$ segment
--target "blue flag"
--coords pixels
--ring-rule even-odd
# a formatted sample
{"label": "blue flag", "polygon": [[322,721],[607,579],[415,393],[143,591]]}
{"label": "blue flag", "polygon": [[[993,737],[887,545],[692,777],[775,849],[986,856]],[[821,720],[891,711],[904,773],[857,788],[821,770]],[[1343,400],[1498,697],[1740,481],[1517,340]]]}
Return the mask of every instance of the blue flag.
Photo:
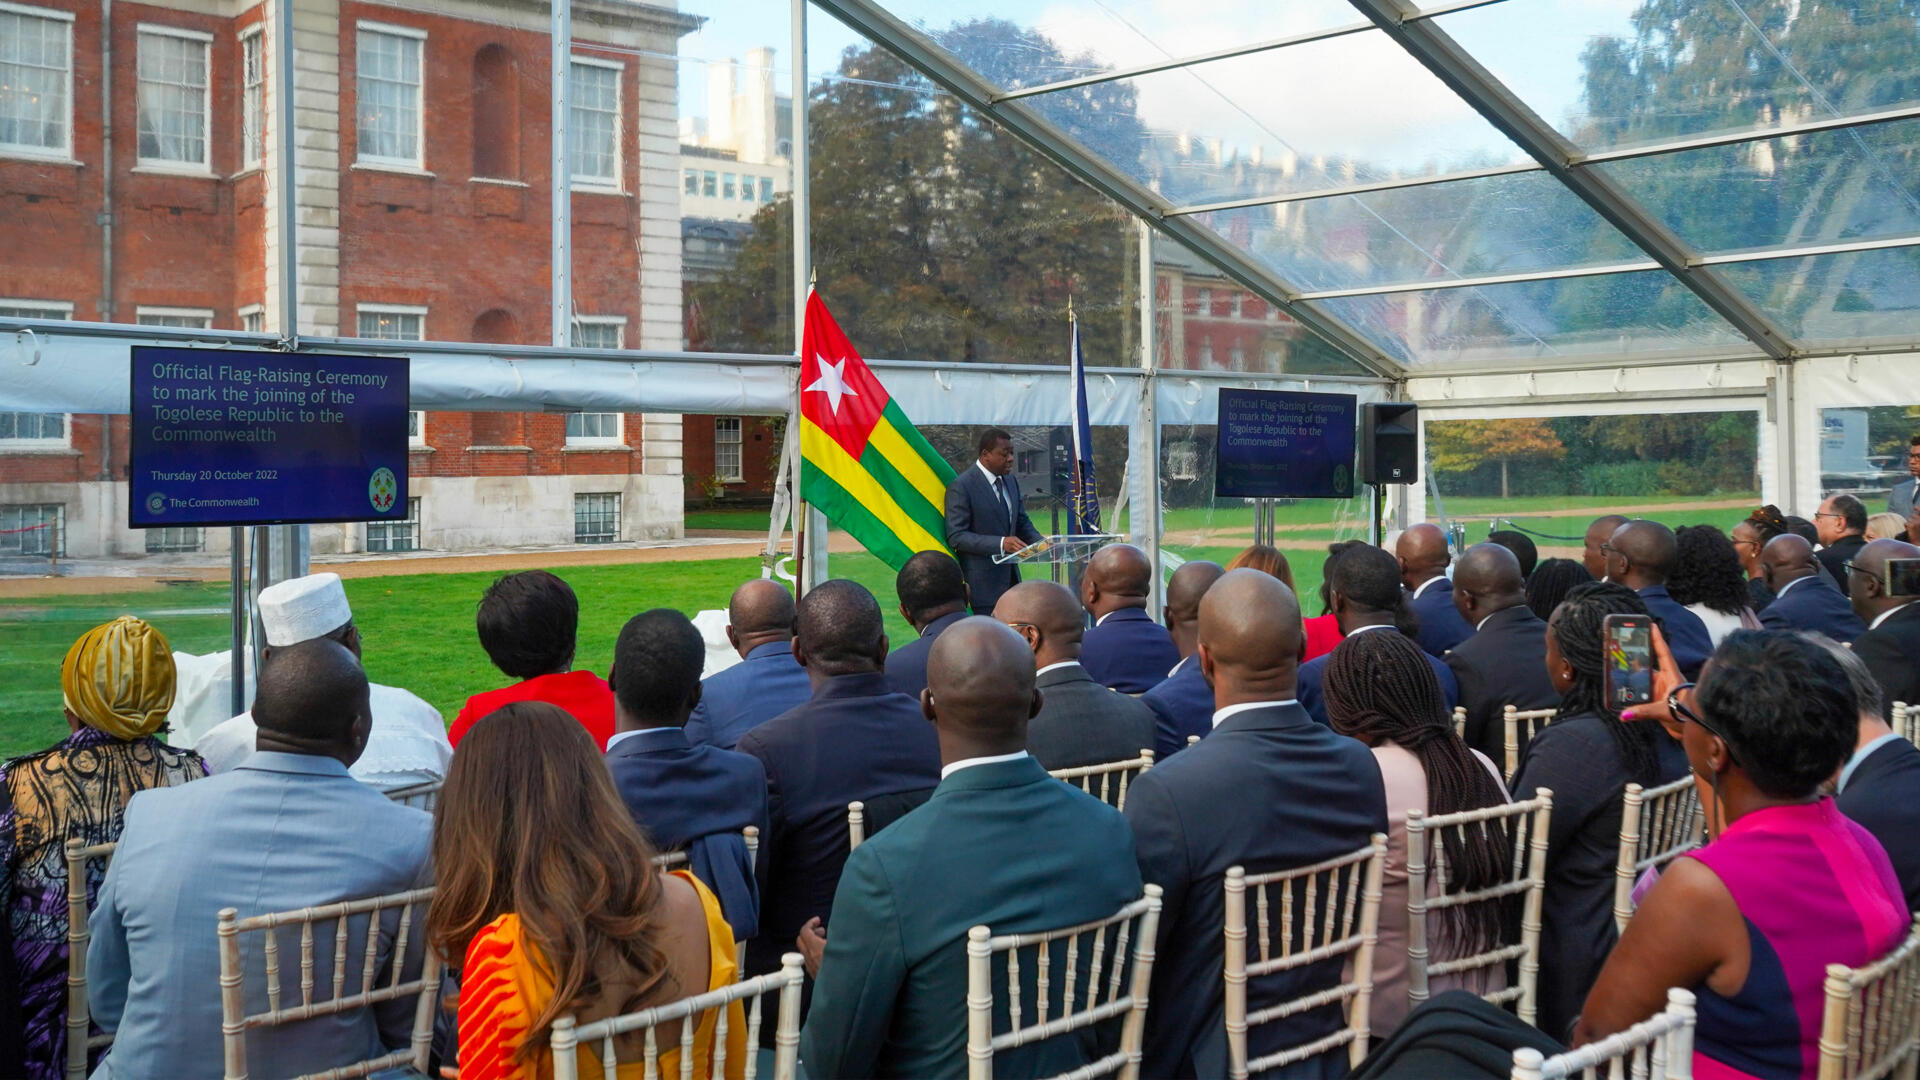
{"label": "blue flag", "polygon": [[1100,512],[1096,491],[1089,412],[1085,388],[1085,367],[1076,319],[1072,323],[1071,350],[1071,389],[1073,458],[1069,485],[1072,533],[1091,534],[1100,532]]}

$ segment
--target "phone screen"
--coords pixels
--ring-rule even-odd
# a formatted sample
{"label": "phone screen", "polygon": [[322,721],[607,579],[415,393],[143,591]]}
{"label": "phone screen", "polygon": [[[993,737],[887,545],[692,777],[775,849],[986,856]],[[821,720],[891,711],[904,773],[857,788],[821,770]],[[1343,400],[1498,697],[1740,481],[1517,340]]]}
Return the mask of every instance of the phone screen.
{"label": "phone screen", "polygon": [[1651,643],[1651,620],[1648,616],[1628,615],[1608,615],[1604,623],[1605,665],[1605,691],[1609,705],[1615,710],[1651,702],[1653,658]]}
{"label": "phone screen", "polygon": [[1920,596],[1920,558],[1891,558],[1885,562],[1887,593],[1890,597],[1905,597]]}

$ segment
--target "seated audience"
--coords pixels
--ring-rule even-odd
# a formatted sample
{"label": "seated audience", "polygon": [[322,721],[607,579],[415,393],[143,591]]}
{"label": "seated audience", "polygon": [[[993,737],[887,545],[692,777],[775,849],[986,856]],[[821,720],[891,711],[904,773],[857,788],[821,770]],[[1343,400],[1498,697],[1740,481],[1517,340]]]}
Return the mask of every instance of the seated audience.
{"label": "seated audience", "polygon": [[1794,515],[1790,515],[1785,518],[1787,525],[1787,532],[1800,537],[1807,542],[1810,547],[1817,548],[1819,544],[1818,529],[1809,519]]}
{"label": "seated audience", "polygon": [[588,670],[573,671],[580,608],[575,594],[565,581],[547,571],[533,570],[503,575],[488,588],[480,602],[476,619],[479,641],[496,667],[520,683],[471,696],[451,725],[448,737],[456,748],[467,729],[481,718],[515,701],[543,701],[560,706],[580,722],[603,750],[613,731],[613,697],[605,682]]}
{"label": "seated audience", "polygon": [[[1916,494],[1920,494],[1920,433],[1911,437],[1905,460],[1910,476],[1894,485],[1889,493],[1886,510],[1898,516],[1905,522],[1916,515]],[[1911,541],[1912,537],[1901,537]]]}
{"label": "seated audience", "polygon": [[[737,587],[729,601],[727,637],[742,661],[701,681],[700,699],[684,729],[688,743],[731,750],[746,731],[808,700],[812,684],[793,656],[792,645],[795,606],[792,592],[780,582],[758,578]],[[705,661],[695,665],[696,678]]]}
{"label": "seated audience", "polygon": [[[223,1071],[217,916],[225,907],[253,916],[405,891],[431,884],[430,817],[353,780],[349,770],[370,739],[369,682],[350,650],[324,637],[280,648],[260,672],[252,714],[257,726],[257,751],[237,769],[198,782],[137,793],[127,804],[124,829],[90,920],[89,987],[92,1016],[115,1040],[94,1076],[119,1080],[220,1077]],[[253,1076],[289,1076],[320,1072],[408,1046],[416,1002],[402,998],[319,1021],[248,1032],[246,1069]],[[246,955],[249,1014],[265,1010],[267,1001],[257,943]],[[315,987],[331,986],[331,949],[316,949]],[[375,970],[390,969],[394,942],[383,933]],[[418,934],[403,961],[403,978],[419,968]],[[365,918],[350,933],[364,940]],[[282,979],[296,977],[283,964]]]}
{"label": "seated audience", "polygon": [[717,895],[738,940],[753,938],[758,914],[758,892],[742,832],[748,825],[764,831],[767,824],[767,785],[762,765],[750,755],[689,742],[683,728],[703,689],[699,677],[704,651],[703,638],[683,613],[669,609],[656,609],[631,618],[618,636],[609,679],[616,699],[616,731],[606,751],[606,764],[622,801],[657,850],[686,850],[690,870]]}
{"label": "seated audience", "polygon": [[[1380,771],[1367,747],[1313,722],[1293,697],[1302,639],[1297,601],[1290,590],[1269,575],[1243,569],[1225,574],[1201,600],[1198,655],[1216,695],[1215,730],[1202,742],[1138,777],[1130,787],[1125,813],[1132,826],[1143,879],[1164,889],[1141,1075],[1158,1078],[1220,1077],[1227,1073],[1223,1001],[1223,874],[1237,864],[1252,874],[1305,866],[1359,849],[1388,826]],[[1283,1044],[1311,1041],[1341,1027],[1340,1009],[1315,1010],[1250,1032],[1249,1051],[1256,1058]],[[1340,964],[1336,961],[1249,984],[1249,1007],[1256,1009],[1337,981]],[[1304,1062],[1286,1075],[1335,1077],[1346,1072],[1345,1051]]]}
{"label": "seated audience", "polygon": [[1787,531],[1786,520],[1777,508],[1770,504],[1759,508],[1732,529],[1730,537],[1748,580],[1747,585],[1752,609],[1757,613],[1764,611],[1774,598],[1773,592],[1766,584],[1760,555],[1766,544]]}
{"label": "seated audience", "polygon": [[1459,704],[1467,710],[1465,742],[1491,759],[1505,761],[1504,710],[1510,705],[1522,710],[1557,708],[1561,700],[1548,675],[1545,663],[1546,622],[1528,608],[1519,564],[1506,547],[1490,543],[1471,546],[1456,566],[1454,600],[1459,613],[1475,628],[1475,634],[1448,653],[1445,662],[1459,684]]}
{"label": "seated audience", "polygon": [[1867,510],[1859,499],[1849,494],[1836,494],[1824,500],[1812,518],[1821,545],[1816,557],[1844,596],[1848,589],[1845,564],[1854,558],[1867,542],[1865,535],[1868,523]]}
{"label": "seated audience", "polygon": [[[1360,544],[1342,552],[1323,572],[1333,609],[1346,639],[1367,632],[1399,633],[1414,639],[1417,621],[1410,611],[1408,595],[1401,590],[1399,563],[1384,550]],[[1296,673],[1297,701],[1310,717],[1322,725],[1329,723],[1322,688],[1323,673],[1331,654],[1301,664]],[[1449,711],[1460,703],[1458,681],[1446,662],[1428,652],[1429,666],[1434,672]],[[1456,611],[1453,618],[1465,622]]]}
{"label": "seated audience", "polygon": [[[658,872],[649,861],[656,851],[624,808],[590,739],[567,713],[545,702],[510,703],[474,725],[455,758],[436,810],[431,846],[438,885],[425,928],[431,946],[459,973],[458,1044],[460,1080],[536,1080],[553,1075],[550,1028],[563,1015],[587,1023],[729,986],[737,980],[733,935],[713,894],[690,871]],[[710,1075],[718,1013],[702,1013],[693,1039],[693,1075]],[[635,1033],[615,1040],[620,1080],[639,1080],[646,1038]],[[737,1003],[728,1008],[728,1076],[735,1076],[746,1049],[743,1011]],[[660,1035],[660,1076],[679,1076],[679,1024]],[[602,1076],[598,1043],[578,1054],[588,1076]]]}
{"label": "seated audience", "polygon": [[1198,610],[1201,597],[1224,572],[1218,564],[1203,560],[1191,560],[1178,567],[1170,577],[1166,593],[1165,618],[1169,633],[1182,658],[1162,682],[1139,697],[1155,714],[1155,734],[1152,746],[1159,761],[1185,748],[1189,736],[1203,736],[1210,730],[1213,708],[1212,691],[1199,668],[1197,658]]}
{"label": "seated audience", "polygon": [[1411,609],[1417,618],[1418,640],[1424,650],[1438,658],[1469,637],[1474,632],[1453,606],[1453,583],[1445,575],[1451,559],[1446,535],[1437,525],[1421,523],[1408,528],[1398,539],[1395,551]]}
{"label": "seated audience", "polygon": [[1766,580],[1776,597],[1759,616],[1764,628],[1776,630],[1799,630],[1821,633],[1843,643],[1851,643],[1866,631],[1866,623],[1853,611],[1848,598],[1835,589],[1817,561],[1814,551],[1804,538],[1790,533],[1768,543],[1762,552],[1762,565]]}
{"label": "seated audience", "polygon": [[[1026,646],[1008,629],[986,618],[969,618],[942,635],[931,650],[923,709],[937,734],[942,765],[940,784],[927,804],[866,842],[849,856],[827,928],[812,919],[798,942],[817,973],[813,1005],[802,1034],[801,1057],[809,1077],[963,1078],[967,1072],[967,931],[985,923],[997,934],[1052,929],[1103,919],[1140,896],[1142,888],[1127,824],[1118,813],[1068,785],[1053,780],[1025,750],[1025,727],[1041,704]],[[994,1054],[996,1075],[1054,1075],[1082,1067],[1114,1049],[1084,1038],[1057,1038]]]}
{"label": "seated audience", "polygon": [[[426,701],[403,689],[370,683],[372,727],[367,747],[349,770],[354,778],[384,792],[443,779],[452,750],[441,714]],[[362,642],[338,574],[322,573],[282,581],[260,591],[256,603],[265,640],[263,661],[279,648],[318,638],[333,639],[361,659]],[[250,712],[244,712],[208,730],[194,746],[212,773],[227,772],[244,762],[255,750],[256,726]]]}
{"label": "seated audience", "polygon": [[1318,617],[1302,618],[1306,644],[1302,662],[1308,662],[1330,653],[1343,639],[1338,618],[1333,612],[1327,584],[1327,576],[1332,565],[1344,551],[1354,547],[1368,546],[1364,540],[1335,541],[1328,546],[1326,559],[1321,568],[1321,582],[1317,590],[1322,612]]}
{"label": "seated audience", "polygon": [[1527,607],[1542,620],[1550,619],[1553,611],[1571,590],[1578,585],[1590,583],[1595,580],[1582,563],[1569,559],[1551,558],[1541,562],[1528,580],[1526,589]]}
{"label": "seated audience", "polygon": [[1700,618],[1714,648],[1734,629],[1760,629],[1759,617],[1752,609],[1745,574],[1733,543],[1715,527],[1708,525],[1682,526],[1675,531],[1676,559],[1667,585],[1672,599]]}
{"label": "seated audience", "polygon": [[1539,562],[1538,551],[1534,541],[1524,533],[1513,530],[1494,530],[1489,533],[1487,542],[1493,543],[1506,548],[1513,553],[1519,566],[1523,580],[1530,579]]}
{"label": "seated audience", "polygon": [[1864,547],[1852,564],[1850,606],[1868,628],[1853,643],[1853,650],[1872,674],[1881,690],[1882,714],[1891,717],[1891,705],[1897,701],[1920,707],[1920,603],[1920,597],[1890,595],[1884,578],[1888,559],[1920,558],[1920,548],[1899,540],[1877,540]]}
{"label": "seated audience", "polygon": [[1670,986],[1695,992],[1694,1076],[1812,1076],[1816,1071],[1827,965],[1862,966],[1886,954],[1906,936],[1912,920],[1887,856],[1868,830],[1848,820],[1819,790],[1854,752],[1860,712],[1844,672],[1826,649],[1797,635],[1744,631],[1729,635],[1690,694],[1681,686],[1673,723],[1702,794],[1710,843],[1674,861],[1653,885],[1594,983],[1574,1039],[1584,1044],[1621,1031],[1663,1009]]}
{"label": "seated audience", "polygon": [[[12,759],[0,768],[0,930],[0,942],[10,943],[10,953],[0,958],[0,1020],[0,1047],[13,1047],[19,1059],[0,1049],[0,1074],[51,1080],[64,1076],[67,1050],[68,878],[64,846],[70,837],[90,846],[120,840],[124,809],[134,794],[149,789],[176,786],[205,777],[204,765],[193,752],[169,746],[157,735],[175,698],[176,673],[169,645],[161,632],[136,617],[124,616],[87,631],[69,649],[61,665],[60,684],[69,736],[46,750]],[[100,887],[101,863],[87,875],[86,892],[91,906]]]}
{"label": "seated audience", "polygon": [[1128,544],[1112,544],[1097,551],[1089,561],[1081,577],[1080,600],[1095,622],[1083,639],[1081,661],[1090,677],[1100,684],[1127,694],[1141,694],[1161,682],[1180,658],[1166,629],[1152,620],[1146,609],[1154,578],[1153,566],[1143,551]]}
{"label": "seated audience", "polygon": [[1290,589],[1295,589],[1295,584],[1289,561],[1278,548],[1264,544],[1253,544],[1244,549],[1231,559],[1225,569],[1230,570],[1248,568],[1259,570],[1278,579]]}
{"label": "seated audience", "polygon": [[1873,834],[1887,852],[1910,909],[1920,910],[1920,800],[1913,797],[1920,789],[1920,749],[1893,731],[1883,718],[1882,689],[1858,653],[1820,635],[1806,635],[1823,648],[1842,666],[1854,695],[1859,719],[1854,751],[1834,779],[1835,802],[1841,812]]}
{"label": "seated audience", "polygon": [[1643,519],[1631,521],[1617,529],[1606,547],[1607,581],[1622,584],[1638,594],[1648,611],[1657,621],[1683,675],[1695,678],[1713,647],[1705,623],[1671,596],[1666,585],[1678,560],[1678,543],[1672,530],[1663,523]]}
{"label": "seated audience", "polygon": [[1686,775],[1686,760],[1678,744],[1654,724],[1624,723],[1605,700],[1603,619],[1610,614],[1647,615],[1646,602],[1623,584],[1604,582],[1576,587],[1553,614],[1546,637],[1546,667],[1562,699],[1560,714],[1532,740],[1509,787],[1517,799],[1530,799],[1540,787],[1554,792],[1549,829],[1539,975],[1539,1028],[1554,1038],[1565,1038],[1599,969],[1617,937],[1612,908],[1624,787],[1631,781],[1648,788]]}
{"label": "seated audience", "polygon": [[1621,514],[1608,514],[1597,518],[1590,524],[1584,535],[1582,563],[1593,581],[1608,580],[1608,556],[1605,550],[1617,529],[1629,523],[1630,519]]}
{"label": "seated audience", "polygon": [[1154,744],[1154,714],[1146,704],[1093,682],[1079,662],[1084,624],[1084,612],[1069,590],[1055,582],[1039,580],[1021,583],[1001,595],[993,616],[1017,632],[1031,648],[1036,669],[1035,685],[1042,693],[1041,710],[1026,724],[1026,748],[1045,770],[1113,762],[1136,757]]}
{"label": "seated audience", "polygon": [[[1326,701],[1333,729],[1370,746],[1383,778],[1389,840],[1373,970],[1370,1033],[1384,1038],[1408,1012],[1408,862],[1406,815],[1411,808],[1438,815],[1502,805],[1509,800],[1494,763],[1458,739],[1424,654],[1413,642],[1394,634],[1361,634],[1347,640],[1331,655],[1325,675]],[[1428,951],[1434,962],[1476,953],[1517,938],[1511,905],[1496,901],[1479,903],[1436,919],[1437,933],[1428,936]],[[1512,854],[1497,833],[1481,832],[1470,845],[1449,834],[1444,851],[1454,893],[1494,886],[1510,877]],[[1505,987],[1504,970],[1469,977],[1442,976],[1429,980],[1433,994],[1459,986],[1486,993]],[[1462,561],[1461,574],[1478,549],[1496,545],[1476,545]]]}
{"label": "seated audience", "polygon": [[805,922],[829,914],[848,849],[847,803],[867,802],[869,835],[923,800],[939,781],[939,746],[918,702],[889,688],[884,671],[887,643],[879,605],[860,584],[834,579],[815,587],[798,603],[794,652],[815,687],[811,700],[747,732],[735,749],[759,759],[768,780],[769,822],[760,844],[755,878],[761,889],[760,931],[745,955],[752,976],[775,970]]}
{"label": "seated audience", "polygon": [[1906,523],[1899,515],[1884,511],[1869,515],[1865,537],[1869,542],[1878,539],[1906,539]]}
{"label": "seated audience", "polygon": [[903,564],[895,580],[900,612],[919,636],[889,653],[885,670],[892,689],[917,699],[926,684],[927,658],[936,638],[948,628],[969,615],[970,595],[958,562],[945,552],[930,550],[916,553]]}

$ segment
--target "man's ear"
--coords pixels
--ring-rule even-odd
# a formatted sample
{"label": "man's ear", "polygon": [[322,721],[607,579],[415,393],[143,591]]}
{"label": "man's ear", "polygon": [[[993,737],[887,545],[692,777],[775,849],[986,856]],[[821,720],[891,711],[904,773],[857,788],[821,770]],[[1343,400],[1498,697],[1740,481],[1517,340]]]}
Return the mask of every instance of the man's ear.
{"label": "man's ear", "polygon": [[937,723],[934,699],[930,687],[922,690],[920,697],[921,712],[926,720],[931,723]]}
{"label": "man's ear", "polygon": [[699,705],[703,697],[703,683],[696,681],[688,698],[684,703],[686,711],[690,713]]}
{"label": "man's ear", "polygon": [[1032,719],[1040,713],[1044,705],[1044,694],[1040,689],[1036,688],[1033,692],[1028,719]]}
{"label": "man's ear", "polygon": [[914,622],[911,613],[907,608],[905,604],[901,603],[898,607],[898,610],[903,619],[911,626]]}
{"label": "man's ear", "polygon": [[791,651],[796,663],[804,668],[808,666],[808,659],[800,638],[796,635],[791,641]]}
{"label": "man's ear", "polygon": [[1197,656],[1200,670],[1206,683],[1211,687],[1215,684],[1215,662],[1210,648],[1204,640],[1197,644]]}

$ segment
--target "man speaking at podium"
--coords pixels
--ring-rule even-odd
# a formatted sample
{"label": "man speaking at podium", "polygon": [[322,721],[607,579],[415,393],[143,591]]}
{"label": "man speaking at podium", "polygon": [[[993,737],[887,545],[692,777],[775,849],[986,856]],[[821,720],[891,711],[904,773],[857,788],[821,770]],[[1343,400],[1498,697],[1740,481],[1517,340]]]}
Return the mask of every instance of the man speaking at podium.
{"label": "man speaking at podium", "polygon": [[1012,472],[1015,458],[1008,431],[990,427],[979,436],[976,468],[962,470],[945,490],[946,542],[958,560],[971,594],[973,612],[984,615],[991,614],[1000,596],[1022,579],[1016,563],[994,564],[994,556],[1015,551],[1042,538],[1027,515],[1018,483]]}

